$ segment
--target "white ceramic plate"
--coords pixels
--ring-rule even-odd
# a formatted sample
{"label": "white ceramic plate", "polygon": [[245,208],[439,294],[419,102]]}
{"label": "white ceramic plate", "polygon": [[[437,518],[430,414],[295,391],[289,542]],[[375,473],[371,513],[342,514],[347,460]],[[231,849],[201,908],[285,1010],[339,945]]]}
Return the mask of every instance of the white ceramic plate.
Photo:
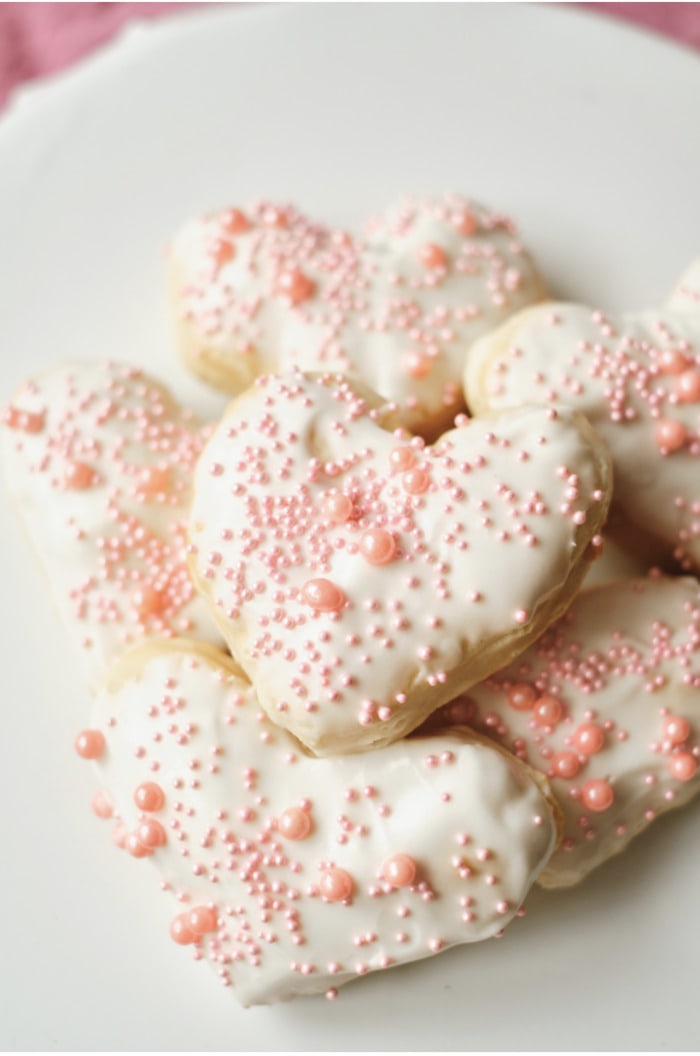
{"label": "white ceramic plate", "polygon": [[[697,132],[700,67],[697,56],[577,10],[519,5],[312,6],[206,10],[134,31],[67,75],[22,93],[0,124],[0,399],[6,401],[22,378],[68,355],[131,358],[170,378],[178,392],[205,408],[218,403],[187,379],[171,353],[164,308],[161,250],[175,227],[191,213],[264,195],[286,198],[339,223],[354,223],[404,190],[464,190],[515,215],[556,292],[613,308],[655,303],[698,250],[700,142]],[[332,1005],[320,998],[249,1012],[167,937],[169,906],[157,890],[156,872],[113,850],[106,827],[88,812],[93,775],[72,753],[73,732],[85,723],[90,706],[18,528],[3,503],[0,529],[3,719],[0,728],[0,829],[2,840],[0,1047],[14,1049],[218,1050],[415,1049],[693,1049],[700,1040],[697,1006],[700,850],[699,806],[663,820],[628,852],[567,894],[536,894],[503,938],[353,984]]]}

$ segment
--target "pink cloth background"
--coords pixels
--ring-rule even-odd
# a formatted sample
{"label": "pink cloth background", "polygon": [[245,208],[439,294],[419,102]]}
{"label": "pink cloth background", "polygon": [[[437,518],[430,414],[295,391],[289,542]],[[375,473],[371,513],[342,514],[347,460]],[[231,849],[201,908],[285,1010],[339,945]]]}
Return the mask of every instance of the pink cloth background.
{"label": "pink cloth background", "polygon": [[[198,5],[185,3],[3,3],[0,7],[0,109],[6,103],[12,91],[18,84],[64,68],[97,46],[106,42],[128,21],[137,18],[154,19]],[[642,26],[700,50],[700,3],[587,3],[580,6]]]}

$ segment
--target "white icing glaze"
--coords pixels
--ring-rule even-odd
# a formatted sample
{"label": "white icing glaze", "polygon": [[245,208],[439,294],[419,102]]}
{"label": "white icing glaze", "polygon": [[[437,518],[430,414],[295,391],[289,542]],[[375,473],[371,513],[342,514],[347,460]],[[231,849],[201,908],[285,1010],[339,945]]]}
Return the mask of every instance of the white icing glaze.
{"label": "white icing glaze", "polygon": [[105,363],[69,363],[50,370],[21,388],[4,412],[3,455],[8,489],[46,574],[61,617],[79,653],[89,683],[99,681],[113,656],[144,635],[186,635],[221,642],[204,603],[194,593],[185,561],[185,522],[194,465],[206,438],[206,431],[189,412],[176,405],[164,389],[135,367]]}
{"label": "white icing glaze", "polygon": [[[176,313],[192,331],[205,376],[207,358],[212,353],[230,367],[227,389],[238,393],[258,374],[293,368],[353,373],[399,407],[404,425],[416,431],[447,427],[462,406],[461,373],[468,345],[515,311],[542,298],[543,286],[509,219],[455,194],[420,201],[406,196],[369,226],[364,242],[320,225],[290,206],[256,203],[242,214],[230,210],[191,221],[175,236],[171,259],[177,276]],[[294,296],[285,294],[284,275],[298,277],[289,279]]]}
{"label": "white icing glaze", "polygon": [[[432,710],[507,661],[563,610],[585,571],[585,551],[605,517],[609,488],[607,455],[582,418],[535,408],[468,423],[444,435],[434,449],[379,428],[377,414],[345,378],[293,374],[265,377],[233,403],[215,431],[197,467],[190,530],[195,578],[209,598],[231,651],[253,681],[265,711],[318,754],[359,750],[395,740],[416,727]],[[309,593],[321,583],[330,595],[329,611],[322,611]],[[387,562],[378,564],[366,546],[388,545]],[[337,523],[327,508],[337,497],[346,507]],[[407,460],[398,472],[395,458]]]}
{"label": "white icing glaze", "polygon": [[[700,449],[700,303],[697,311],[676,308],[612,316],[578,305],[552,304],[545,307],[529,309],[477,344],[465,373],[465,389],[470,406],[478,413],[530,403],[566,403],[584,414],[605,441],[613,458],[615,508],[640,531],[660,543],[686,571],[700,566],[700,476],[698,472]],[[668,450],[658,432],[667,428],[680,435],[678,446]]]}
{"label": "white icing glaze", "polygon": [[696,313],[700,312],[700,256],[691,262],[678,281],[668,300],[668,307],[674,310],[689,310]]}
{"label": "white icing glaze", "polygon": [[[154,863],[176,901],[177,916],[211,906],[219,923],[197,943],[198,955],[210,961],[244,1005],[267,1003],[335,988],[366,973],[426,957],[458,943],[474,942],[495,935],[512,919],[554,845],[557,832],[546,797],[524,766],[463,730],[407,741],[369,754],[323,760],[307,757],[294,738],[265,719],[250,686],[222,656],[184,642],[144,646],[125,659],[96,700],[95,727],[104,733],[107,747],[96,765],[122,820],[116,839],[134,850],[146,821]],[[143,784],[157,783],[161,809],[139,811],[135,791]],[[396,888],[381,877],[382,868],[398,855],[396,879],[413,882]],[[352,890],[346,901],[330,901],[324,894],[341,894],[349,876]],[[161,827],[165,843],[153,839],[154,821]]]}
{"label": "white icing glaze", "polygon": [[[622,849],[658,815],[684,804],[700,791],[700,591],[693,578],[628,580],[582,592],[565,615],[512,664],[470,691],[468,700],[446,708],[444,717],[469,722],[547,776],[564,819],[563,840],[539,879],[545,887],[569,886]],[[519,711],[511,699],[530,706]]]}

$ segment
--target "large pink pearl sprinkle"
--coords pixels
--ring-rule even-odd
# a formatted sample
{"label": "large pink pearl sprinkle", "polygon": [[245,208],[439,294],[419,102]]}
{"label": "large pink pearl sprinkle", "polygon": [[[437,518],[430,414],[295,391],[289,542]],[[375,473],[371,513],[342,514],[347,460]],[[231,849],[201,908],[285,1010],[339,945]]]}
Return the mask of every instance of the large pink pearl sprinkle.
{"label": "large pink pearl sprinkle", "polygon": [[677,399],[683,403],[691,403],[700,402],[700,371],[696,370],[688,370],[679,375],[676,381],[674,389]]}
{"label": "large pink pearl sprinkle", "polygon": [[270,206],[265,211],[262,220],[267,227],[281,229],[286,229],[289,225],[289,217],[285,209],[274,206]]}
{"label": "large pink pearl sprinkle", "polygon": [[569,780],[576,776],[580,769],[581,765],[578,755],[574,751],[568,750],[562,750],[554,755],[551,760],[551,772],[552,776]]}
{"label": "large pink pearl sprinkle", "polygon": [[419,248],[418,257],[421,263],[426,267],[434,269],[445,267],[447,260],[447,256],[444,250],[439,245],[431,243],[425,243]]}
{"label": "large pink pearl sprinkle", "polygon": [[299,807],[290,807],[281,814],[278,820],[278,830],[282,836],[293,841],[305,839],[310,834],[312,827],[312,821],[309,812]]}
{"label": "large pink pearl sprinkle", "polygon": [[212,932],[217,930],[218,926],[217,912],[213,908],[206,906],[200,906],[192,909],[187,915],[186,920],[190,930],[197,936]]}
{"label": "large pink pearl sprinkle", "polygon": [[145,496],[149,498],[165,495],[170,487],[170,471],[168,467],[147,467],[143,472],[141,476],[140,489]]}
{"label": "large pink pearl sprinkle", "polygon": [[73,461],[67,466],[65,474],[65,484],[67,488],[74,490],[87,490],[92,486],[96,478],[95,472],[89,464],[79,461]]}
{"label": "large pink pearl sprinkle", "polygon": [[614,793],[612,788],[608,782],[602,779],[592,779],[585,783],[581,790],[581,797],[583,802],[588,809],[594,812],[603,812],[610,808],[614,801]]}
{"label": "large pink pearl sprinkle", "polygon": [[409,447],[403,446],[392,449],[389,458],[391,468],[393,472],[402,472],[412,468],[415,464],[416,460],[415,452]]}
{"label": "large pink pearl sprinkle", "polygon": [[683,372],[688,364],[687,358],[678,349],[666,349],[660,354],[658,362],[660,372],[664,374],[679,374]]}
{"label": "large pink pearl sprinkle", "polygon": [[592,723],[585,723],[578,727],[573,736],[573,741],[576,748],[581,754],[588,756],[592,755],[598,752],[602,749],[605,742],[605,733],[600,727]]}
{"label": "large pink pearl sprinkle", "polygon": [[142,810],[148,812],[154,812],[159,811],[163,807],[165,800],[165,795],[161,786],[154,782],[145,782],[137,787],[134,793],[134,800],[137,806]]}
{"label": "large pink pearl sprinkle", "polygon": [[151,616],[157,616],[163,609],[167,603],[167,601],[162,594],[149,584],[145,584],[134,593],[134,604],[140,619],[144,620]]}
{"label": "large pink pearl sprinkle", "polygon": [[407,471],[403,473],[402,482],[404,490],[409,494],[414,495],[418,495],[427,491],[430,485],[430,478],[428,473],[424,469],[416,468]]}
{"label": "large pink pearl sprinkle", "polygon": [[409,887],[414,883],[417,871],[417,865],[413,858],[405,854],[396,854],[387,859],[381,866],[380,876],[394,888]]}
{"label": "large pink pearl sprinkle", "polygon": [[687,440],[687,432],[684,425],[679,421],[672,419],[666,419],[658,422],[656,429],[656,440],[660,450],[666,452],[675,452],[684,446]]}
{"label": "large pink pearl sprinkle", "polygon": [[336,524],[346,523],[352,516],[353,512],[353,504],[351,498],[341,492],[330,492],[322,498],[322,508],[325,515],[329,520]]}
{"label": "large pink pearl sprinkle", "polygon": [[124,847],[130,855],[138,859],[146,857],[151,855],[153,848],[143,843],[137,832],[132,832],[127,835],[124,841]]}
{"label": "large pink pearl sprinkle", "polygon": [[277,293],[289,299],[294,306],[295,306],[311,298],[316,290],[315,283],[306,276],[303,272],[296,268],[283,271],[280,275],[277,282]]}
{"label": "large pink pearl sprinkle", "polygon": [[302,595],[305,601],[317,612],[336,612],[341,610],[347,601],[342,589],[328,579],[322,578],[316,578],[308,581],[303,588]]}
{"label": "large pink pearl sprinkle", "polygon": [[433,364],[433,358],[425,353],[418,350],[414,350],[405,354],[402,360],[402,365],[405,372],[408,376],[414,379],[419,379],[427,376],[431,371]]}
{"label": "large pink pearl sprinkle", "polygon": [[4,423],[7,427],[25,432],[29,434],[37,434],[44,430],[45,420],[45,412],[40,412],[36,413],[23,411],[13,407],[9,407],[4,411],[2,419]]}
{"label": "large pink pearl sprinkle", "polygon": [[368,530],[362,535],[359,546],[362,555],[368,563],[378,566],[386,564],[392,561],[396,555],[397,548],[395,538],[389,531],[376,527]]}
{"label": "large pink pearl sprinkle", "polygon": [[105,749],[106,744],[104,736],[99,730],[93,729],[87,729],[80,732],[76,738],[74,744],[77,754],[83,758],[91,760],[101,757]]}
{"label": "large pink pearl sprinkle", "polygon": [[136,834],[138,840],[145,848],[152,849],[160,846],[164,846],[167,841],[166,831],[160,823],[155,818],[149,818],[139,824]]}
{"label": "large pink pearl sprinkle", "polygon": [[507,691],[507,698],[511,707],[519,711],[527,711],[533,708],[537,698],[537,694],[533,687],[525,683],[512,685]]}
{"label": "large pink pearl sprinkle", "polygon": [[664,739],[675,745],[680,745],[684,743],[690,735],[690,724],[684,717],[680,716],[669,715],[664,719],[663,726],[663,731]]}
{"label": "large pink pearl sprinkle", "polygon": [[698,766],[698,761],[690,751],[680,751],[671,756],[669,762],[669,769],[673,777],[680,781],[689,781],[695,776]]}
{"label": "large pink pearl sprinkle", "polygon": [[453,214],[451,218],[452,226],[461,234],[466,237],[470,237],[475,233],[477,226],[477,221],[473,214],[469,211],[460,211]]}
{"label": "large pink pearl sprinkle", "polygon": [[232,208],[223,215],[222,227],[225,232],[231,235],[239,234],[249,230],[251,226],[250,222],[243,212],[236,208]]}
{"label": "large pink pearl sprinkle", "polygon": [[212,256],[217,267],[221,267],[235,256],[236,252],[234,245],[229,241],[225,239],[217,239],[212,249]]}
{"label": "large pink pearl sprinkle", "polygon": [[560,721],[563,716],[564,710],[562,702],[556,697],[548,695],[543,695],[536,703],[533,710],[533,715],[535,723],[542,726],[554,726]]}
{"label": "large pink pearl sprinkle", "polygon": [[354,881],[351,875],[344,869],[337,867],[332,867],[323,871],[319,885],[322,897],[328,902],[340,902],[348,900],[352,895],[354,888]]}
{"label": "large pink pearl sprinkle", "polygon": [[191,944],[197,940],[197,936],[190,928],[186,914],[180,914],[173,919],[170,925],[169,932],[172,940],[181,945]]}
{"label": "large pink pearl sprinkle", "polygon": [[28,412],[22,415],[22,429],[29,434],[36,434],[43,431],[45,424],[45,416],[44,412],[36,413],[30,413]]}

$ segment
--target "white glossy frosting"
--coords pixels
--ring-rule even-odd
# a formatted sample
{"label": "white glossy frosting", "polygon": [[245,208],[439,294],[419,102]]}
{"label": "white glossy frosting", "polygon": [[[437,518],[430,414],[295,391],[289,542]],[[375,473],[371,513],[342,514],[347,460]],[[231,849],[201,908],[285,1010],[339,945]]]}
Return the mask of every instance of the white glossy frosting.
{"label": "white glossy frosting", "polygon": [[[150,855],[174,901],[175,926],[187,927],[192,911],[214,910],[210,928],[195,944],[198,956],[210,961],[244,1006],[331,990],[366,973],[430,956],[453,945],[495,936],[512,919],[555,843],[556,829],[546,797],[525,767],[463,729],[411,740],[372,753],[324,760],[308,757],[291,735],[271,724],[261,711],[251,687],[221,653],[181,642],[146,645],[124,659],[97,698],[93,725],[104,734],[106,746],[96,766],[120,818],[116,839],[138,857]],[[150,810],[139,810],[144,786],[150,788]],[[102,793],[103,817],[113,809]]]}
{"label": "white glossy frosting", "polygon": [[696,313],[700,312],[700,256],[691,262],[678,281],[668,300],[668,306],[674,310],[682,310],[686,309]]}
{"label": "white glossy frosting", "polygon": [[217,642],[221,640],[203,602],[195,594],[185,562],[185,526],[193,469],[207,434],[191,413],[178,406],[161,386],[135,367],[108,363],[66,363],[27,383],[18,391],[4,412],[3,449],[6,484],[38,557],[48,577],[52,596],[79,654],[89,683],[97,682],[115,655],[145,635],[189,635]]}
{"label": "white glossy frosting", "polygon": [[614,470],[614,504],[628,522],[663,546],[686,570],[700,567],[700,304],[679,307],[675,298],[676,307],[614,316],[577,305],[555,304],[527,310],[478,343],[464,375],[468,403],[478,413],[533,403],[565,403],[584,413],[610,449]]}
{"label": "white glossy frosting", "polygon": [[510,220],[456,194],[422,201],[406,196],[369,225],[364,241],[325,227],[290,206],[258,202],[243,212],[229,210],[192,220],[174,237],[172,262],[176,278],[176,315],[191,331],[188,340],[196,352],[188,358],[197,370],[197,356],[207,377],[207,359],[218,359],[229,391],[238,392],[258,374],[293,368],[354,373],[387,399],[397,402],[404,424],[415,431],[449,425],[462,404],[461,375],[465,354],[473,341],[519,309],[542,298],[543,285]]}
{"label": "white glossy frosting", "polygon": [[[205,449],[196,471],[190,530],[195,578],[209,599],[232,653],[249,675],[268,714],[319,754],[357,750],[393,741],[413,729],[435,708],[504,663],[556,617],[569,600],[585,570],[585,550],[604,520],[609,492],[607,455],[582,417],[535,408],[465,424],[443,436],[435,448],[380,428],[377,411],[343,378],[290,374],[265,377],[231,405]],[[321,584],[331,602],[317,607],[311,594]],[[347,507],[337,515],[328,506],[339,501]]]}
{"label": "white glossy frosting", "polygon": [[547,776],[564,820],[563,840],[539,880],[544,886],[559,887],[574,884],[615,853],[622,851],[633,837],[669,809],[683,805],[700,790],[700,588],[695,578],[626,580],[582,592],[565,615],[512,664],[470,691],[468,700],[446,708],[444,714],[472,724]]}

